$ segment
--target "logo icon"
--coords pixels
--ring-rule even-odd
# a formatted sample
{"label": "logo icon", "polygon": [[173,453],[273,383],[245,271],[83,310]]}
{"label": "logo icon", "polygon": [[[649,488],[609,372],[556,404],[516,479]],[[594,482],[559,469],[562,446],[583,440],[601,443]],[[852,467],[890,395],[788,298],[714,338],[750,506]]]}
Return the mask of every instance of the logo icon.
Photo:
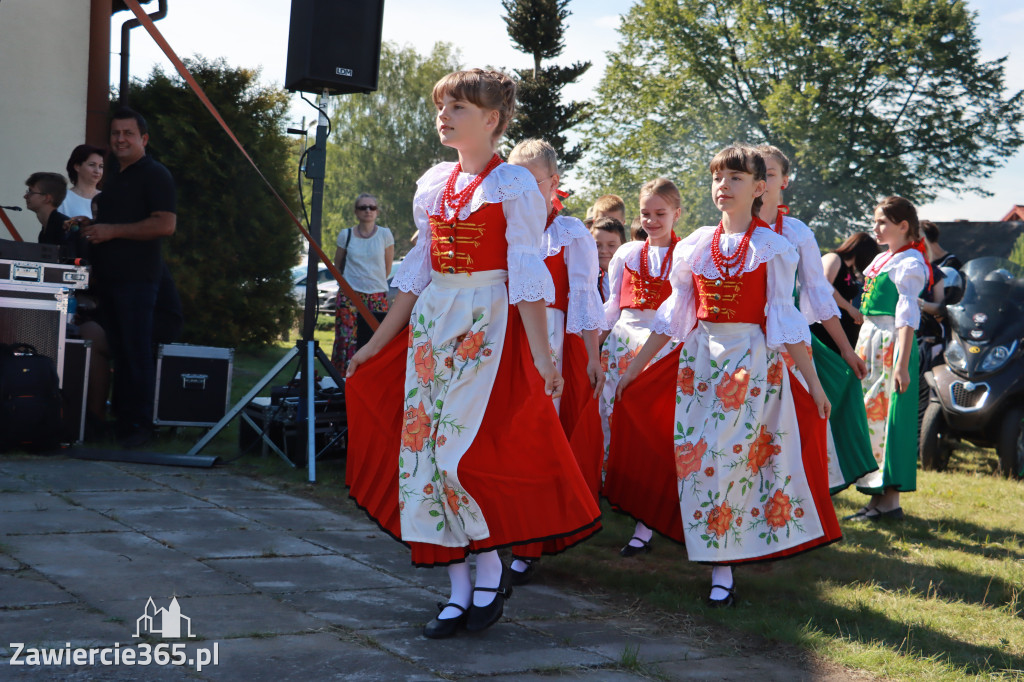
{"label": "logo icon", "polygon": [[158,635],[166,639],[182,638],[183,623],[187,638],[195,637],[191,629],[191,619],[181,613],[181,609],[176,597],[172,598],[168,608],[157,608],[151,596],[147,602],[144,610],[144,614],[137,619],[136,633],[132,636],[137,638],[146,635]]}

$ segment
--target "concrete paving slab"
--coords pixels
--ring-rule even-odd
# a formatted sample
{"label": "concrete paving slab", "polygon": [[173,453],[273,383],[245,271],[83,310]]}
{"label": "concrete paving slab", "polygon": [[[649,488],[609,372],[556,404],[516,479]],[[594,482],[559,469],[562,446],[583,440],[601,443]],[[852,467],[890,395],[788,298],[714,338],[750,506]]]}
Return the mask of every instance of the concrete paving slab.
{"label": "concrete paving slab", "polygon": [[[642,664],[648,664],[669,661],[691,661],[705,658],[716,653],[703,650],[696,646],[693,640],[681,636],[657,632],[629,621],[603,620],[552,620],[544,622],[530,621],[528,625],[558,640],[602,655],[617,661],[621,660],[628,646]],[[509,603],[510,608],[518,592]]]}
{"label": "concrete paving slab", "polygon": [[15,559],[15,558],[5,554],[0,554],[0,571],[12,571],[21,570],[25,566]]}
{"label": "concrete paving slab", "polygon": [[156,487],[148,491],[71,492],[66,493],[68,498],[84,507],[104,512],[120,511],[133,509],[170,510],[193,508],[207,508],[217,506],[199,498],[176,491],[172,491],[162,487]]}
{"label": "concrete paving slab", "polygon": [[[124,626],[119,623],[110,621],[108,616],[79,604],[65,604],[29,609],[0,609],[0,656],[10,657],[13,650],[10,644],[18,642],[34,647],[65,647],[67,642],[73,647],[107,646],[117,642],[128,644]],[[0,669],[10,669],[8,661],[0,660]]]}
{"label": "concrete paving slab", "polygon": [[256,480],[227,471],[209,470],[204,469],[180,473],[164,473],[146,476],[152,481],[173,489],[192,494],[199,494],[222,490],[253,490],[276,491],[273,486]]}
{"label": "concrete paving slab", "polygon": [[153,531],[149,535],[170,547],[194,558],[215,558],[281,556],[295,556],[331,553],[321,546],[302,540],[281,531],[256,529],[238,530],[239,529],[221,530],[194,529],[183,531]]}
{"label": "concrete paving slab", "polygon": [[323,506],[315,502],[283,493],[270,491],[212,491],[203,494],[202,498],[215,505],[230,509],[283,509],[326,510]]}
{"label": "concrete paving slab", "polygon": [[306,540],[337,553],[348,555],[375,555],[387,553],[404,556],[407,564],[411,565],[409,550],[379,529],[372,530],[340,531],[301,531],[299,535]]}
{"label": "concrete paving slab", "polygon": [[107,463],[76,460],[55,459],[51,460],[26,460],[17,463],[16,471],[37,485],[39,490],[64,491],[71,490],[84,491],[130,490],[159,489],[159,485],[142,477],[119,469]]}
{"label": "concrete paving slab", "polygon": [[609,608],[597,602],[589,600],[582,596],[574,594],[566,590],[538,584],[532,584],[514,588],[513,598],[508,601],[505,607],[505,613],[508,617],[518,620],[545,619],[560,617],[590,616],[607,612]]}
{"label": "concrete paving slab", "polygon": [[238,639],[222,642],[219,647],[219,666],[204,669],[200,675],[205,679],[247,682],[299,682],[341,680],[348,682],[420,682],[433,681],[439,679],[422,668],[391,656],[384,652],[360,644],[342,640],[338,636],[329,634],[276,636],[275,638]]}
{"label": "concrete paving slab", "polygon": [[22,511],[0,512],[0,526],[8,538],[23,535],[54,534],[63,534],[128,531],[126,527],[116,521],[95,511],[78,507],[71,507],[37,511]]}
{"label": "concrete paving slab", "polygon": [[[198,640],[221,640],[240,637],[251,637],[319,631],[325,627],[325,622],[266,595],[248,593],[232,595],[218,595],[195,597],[179,597],[178,601],[182,614],[190,619],[192,632]],[[146,600],[122,600],[95,603],[95,607],[109,616],[121,619],[132,635],[135,631],[137,619],[145,614]],[[168,607],[169,601],[153,600],[158,609]]]}
{"label": "concrete paving slab", "polygon": [[17,511],[40,511],[75,508],[75,506],[59,496],[46,492],[31,491],[33,492],[6,492],[0,495],[0,512]]}
{"label": "concrete paving slab", "polygon": [[327,509],[258,509],[233,507],[235,513],[267,526],[288,530],[303,532],[338,530],[347,530],[372,532],[378,530],[376,525],[362,519],[354,518]]}
{"label": "concrete paving slab", "polygon": [[0,604],[6,609],[67,603],[72,603],[77,600],[71,595],[33,571],[20,571],[12,574],[0,574]]}
{"label": "concrete paving slab", "polygon": [[446,601],[436,593],[419,587],[409,586],[369,590],[355,590],[295,593],[281,596],[282,603],[329,623],[355,630],[372,630],[403,627],[421,627],[437,614],[436,603]]}
{"label": "concrete paving slab", "polygon": [[724,682],[749,682],[750,680],[788,682],[795,680],[811,680],[822,682],[830,678],[812,669],[804,667],[798,662],[791,660],[777,660],[761,658],[753,656],[729,656],[682,662],[664,662],[656,665],[656,671],[663,679],[672,681],[717,680]]}
{"label": "concrete paving slab", "polygon": [[177,509],[169,513],[164,510],[135,509],[127,510],[117,510],[116,515],[119,522],[128,527],[142,532],[244,529],[255,525],[251,520],[230,511],[214,507],[194,509]]}
{"label": "concrete paving slab", "polygon": [[212,594],[234,594],[248,592],[248,588],[227,576],[162,545],[153,539],[134,533],[112,533],[72,534],[60,536],[60,542],[54,542],[54,536],[8,536],[4,541],[7,552],[60,586],[89,602],[135,599]]}
{"label": "concrete paving slab", "polygon": [[480,634],[461,632],[449,639],[433,640],[423,637],[419,628],[403,628],[371,631],[364,633],[381,647],[417,664],[428,666],[436,673],[448,675],[490,675],[545,670],[558,670],[584,666],[604,666],[612,662],[608,658],[593,652],[562,645],[554,639],[543,634],[506,621],[502,621]]}
{"label": "concrete paving slab", "polygon": [[651,677],[611,668],[603,668],[594,667],[565,670],[561,670],[535,674],[529,673],[515,673],[511,675],[460,678],[460,682],[550,682],[554,680],[580,680],[600,682],[634,682],[640,680],[650,680]]}
{"label": "concrete paving slab", "polygon": [[440,567],[434,568],[417,567],[411,564],[409,550],[395,543],[396,550],[392,552],[387,552],[371,555],[354,554],[349,557],[354,560],[383,571],[405,582],[431,589],[441,590],[447,596],[450,589],[450,583],[445,569]]}
{"label": "concrete paving slab", "polygon": [[259,591],[274,593],[345,590],[356,590],[398,586],[402,584],[399,580],[375,569],[347,558],[335,555],[318,555],[300,557],[227,559],[210,560],[204,563],[217,570],[235,576]]}

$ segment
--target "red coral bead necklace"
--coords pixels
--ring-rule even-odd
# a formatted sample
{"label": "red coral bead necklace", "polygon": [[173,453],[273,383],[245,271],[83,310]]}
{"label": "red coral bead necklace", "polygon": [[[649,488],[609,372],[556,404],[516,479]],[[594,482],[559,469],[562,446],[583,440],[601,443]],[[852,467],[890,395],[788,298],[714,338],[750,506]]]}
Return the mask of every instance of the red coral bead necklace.
{"label": "red coral bead necklace", "polygon": [[[455,192],[455,188],[458,177],[462,170],[461,162],[457,163],[446,182],[442,195],[442,213],[441,217],[444,222],[453,226],[457,223],[460,212],[470,201],[475,191],[491,171],[503,162],[498,154],[494,154],[483,171],[479,174],[460,192]],[[451,218],[444,218],[445,207],[451,212]]]}

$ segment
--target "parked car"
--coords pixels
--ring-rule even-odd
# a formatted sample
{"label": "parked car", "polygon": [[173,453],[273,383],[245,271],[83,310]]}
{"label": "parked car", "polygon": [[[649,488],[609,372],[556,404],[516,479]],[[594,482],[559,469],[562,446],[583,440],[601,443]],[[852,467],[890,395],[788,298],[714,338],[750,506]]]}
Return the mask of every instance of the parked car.
{"label": "parked car", "polygon": [[[337,282],[328,271],[328,280],[321,282],[318,286],[318,291],[319,309],[320,313],[334,314],[336,300],[339,287]],[[397,259],[393,262],[391,270],[388,276],[388,283],[389,285],[388,296],[389,305],[393,300],[398,291],[391,284],[394,276],[403,259]]]}
{"label": "parked car", "polygon": [[[291,273],[292,283],[292,296],[300,305],[304,304],[306,288],[307,265],[300,265],[293,268]],[[317,277],[318,289],[323,284],[329,281],[334,282],[333,277],[324,264],[320,263],[318,267]]]}

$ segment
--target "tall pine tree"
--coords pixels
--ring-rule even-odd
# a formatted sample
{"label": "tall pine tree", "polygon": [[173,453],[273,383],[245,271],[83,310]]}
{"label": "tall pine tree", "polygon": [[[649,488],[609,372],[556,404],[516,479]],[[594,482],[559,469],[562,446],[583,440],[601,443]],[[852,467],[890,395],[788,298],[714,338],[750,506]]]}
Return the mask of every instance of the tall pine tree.
{"label": "tall pine tree", "polygon": [[534,61],[533,69],[515,69],[519,88],[517,113],[508,130],[507,137],[513,143],[532,137],[541,138],[552,144],[558,153],[561,165],[567,169],[574,165],[584,153],[586,145],[581,143],[570,147],[564,133],[589,118],[586,102],[561,103],[560,91],[564,86],[575,82],[591,66],[591,62],[577,62],[569,66],[542,66],[542,60],[555,58],[564,50],[565,19],[572,14],[567,8],[570,0],[502,0],[502,4],[507,13],[505,20],[508,32],[517,49],[532,56]]}

